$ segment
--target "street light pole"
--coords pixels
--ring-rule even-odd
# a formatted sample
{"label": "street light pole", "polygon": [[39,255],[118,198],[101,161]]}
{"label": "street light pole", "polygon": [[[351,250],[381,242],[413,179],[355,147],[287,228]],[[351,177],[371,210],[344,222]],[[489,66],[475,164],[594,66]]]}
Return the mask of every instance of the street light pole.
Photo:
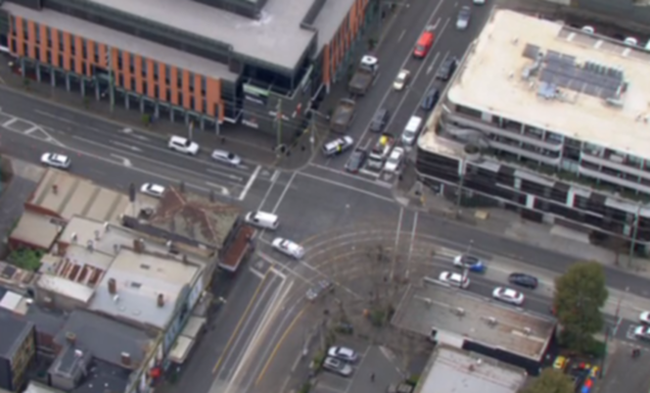
{"label": "street light pole", "polygon": [[628,267],[631,267],[633,263],[633,256],[635,252],[636,240],[638,235],[639,219],[641,211],[643,205],[639,204],[634,217],[633,222],[632,235],[630,243],[630,247],[628,257]]}
{"label": "street light pole", "polygon": [[456,212],[456,219],[460,218],[461,212],[462,195],[464,186],[465,176],[465,172],[466,164],[463,158],[460,162],[460,168],[459,181],[457,189]]}

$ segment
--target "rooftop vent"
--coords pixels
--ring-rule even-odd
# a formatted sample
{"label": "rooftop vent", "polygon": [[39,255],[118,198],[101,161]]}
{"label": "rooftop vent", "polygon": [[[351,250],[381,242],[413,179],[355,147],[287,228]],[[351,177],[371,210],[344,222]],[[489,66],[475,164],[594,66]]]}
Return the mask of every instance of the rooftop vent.
{"label": "rooftop vent", "polygon": [[94,231],[95,239],[95,240],[99,241],[101,238],[101,234],[100,230],[96,230]]}
{"label": "rooftop vent", "polygon": [[131,356],[130,354],[126,352],[122,352],[121,355],[121,364],[127,367],[130,367],[131,365]]}
{"label": "rooftop vent", "polygon": [[82,358],[84,354],[83,351],[79,350],[80,349],[75,349],[74,353],[76,358]]}
{"label": "rooftop vent", "polygon": [[88,251],[94,251],[94,241],[92,240],[88,240],[87,243],[86,247]]}
{"label": "rooftop vent", "polygon": [[463,308],[459,307],[458,306],[455,310],[455,314],[460,317],[461,317],[465,315],[465,310]]}
{"label": "rooftop vent", "polygon": [[133,242],[133,248],[136,253],[143,253],[145,250],[145,244],[144,239],[140,238],[138,239],[134,239]]}
{"label": "rooftop vent", "polygon": [[104,232],[109,232],[110,226],[108,222],[105,222],[103,225]]}
{"label": "rooftop vent", "polygon": [[117,294],[117,287],[116,280],[113,278],[109,278],[108,283],[108,290],[111,295]]}
{"label": "rooftop vent", "polygon": [[66,340],[69,344],[74,345],[76,341],[76,334],[72,332],[67,332],[65,336]]}
{"label": "rooftop vent", "polygon": [[532,334],[532,329],[528,327],[525,327],[523,330],[526,335],[528,335]]}
{"label": "rooftop vent", "polygon": [[164,296],[163,294],[158,294],[157,299],[157,306],[162,308],[163,307],[165,303]]}
{"label": "rooftop vent", "polygon": [[498,320],[494,317],[488,317],[487,320],[487,324],[492,327],[497,325],[498,324]]}
{"label": "rooftop vent", "polygon": [[71,236],[71,240],[74,242],[76,242],[78,238],[78,237],[77,233],[72,233]]}

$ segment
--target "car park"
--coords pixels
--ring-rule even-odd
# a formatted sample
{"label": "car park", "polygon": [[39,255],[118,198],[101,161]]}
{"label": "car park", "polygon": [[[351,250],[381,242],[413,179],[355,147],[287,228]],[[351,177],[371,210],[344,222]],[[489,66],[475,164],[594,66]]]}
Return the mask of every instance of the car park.
{"label": "car park", "polygon": [[141,193],[157,198],[161,198],[165,191],[165,187],[161,185],[153,183],[145,183],[141,186],[140,191]]}
{"label": "car park", "polygon": [[59,154],[53,153],[43,153],[40,160],[42,164],[61,169],[68,169],[71,164],[71,159],[67,156]]}
{"label": "car park", "polygon": [[324,156],[329,157],[339,155],[351,148],[354,144],[354,140],[352,137],[345,135],[329,141],[323,145],[322,150]]}
{"label": "car park", "polygon": [[353,151],[345,165],[346,171],[353,173],[358,173],[365,163],[368,156],[367,152],[360,148],[358,148]]}
{"label": "car park", "polygon": [[328,349],[328,356],[344,361],[348,363],[354,363],[360,358],[357,352],[349,348],[340,346],[333,346]]}
{"label": "car park", "polygon": [[634,329],[634,335],[637,339],[644,340],[650,340],[650,326],[644,326],[646,325],[642,326],[639,326]]}
{"label": "car park", "polygon": [[277,237],[272,242],[272,247],[278,251],[286,255],[299,260],[304,256],[304,248],[300,245],[290,240],[283,238]]}
{"label": "car park", "polygon": [[493,290],[492,297],[497,300],[507,303],[515,305],[523,305],[525,298],[524,294],[520,292],[510,288],[504,287],[498,287]]}
{"label": "car park", "polygon": [[171,136],[168,143],[168,148],[175,151],[186,154],[193,155],[197,155],[199,151],[199,145],[192,141],[187,138],[179,136]]}
{"label": "car park", "polygon": [[454,56],[445,60],[440,66],[436,72],[436,79],[443,80],[441,81],[446,81],[450,80],[454,73],[458,65],[458,61]]}
{"label": "car park", "polygon": [[402,69],[398,74],[393,84],[393,86],[394,90],[399,91],[403,90],[406,85],[407,85],[410,78],[410,71],[406,70],[407,69]]}
{"label": "car park", "polygon": [[437,103],[439,99],[440,93],[438,89],[434,87],[430,89],[424,97],[421,103],[421,108],[425,111],[429,111],[433,109]]}
{"label": "car park", "polygon": [[508,276],[509,283],[523,287],[531,289],[536,289],[538,285],[538,279],[531,275],[523,273],[513,273]]}
{"label": "car park", "polygon": [[374,115],[371,121],[369,129],[373,132],[381,132],[389,120],[390,116],[388,109],[384,108],[380,108]]}
{"label": "car park", "polygon": [[405,153],[404,149],[400,147],[395,147],[391,152],[384,165],[384,171],[391,173],[397,173],[401,168],[404,159]]}
{"label": "car park", "polygon": [[471,18],[471,11],[470,7],[466,6],[464,6],[460,8],[457,18],[456,23],[456,28],[459,30],[463,30],[467,29],[468,26]]}
{"label": "car park", "polygon": [[352,366],[341,360],[331,357],[327,357],[324,361],[322,367],[325,370],[339,375],[344,377],[348,377],[352,375],[353,371]]}
{"label": "car park", "polygon": [[221,162],[230,165],[235,166],[239,166],[242,162],[241,158],[237,155],[231,152],[224,150],[216,149],[212,152],[211,157],[216,161]]}
{"label": "car park", "polygon": [[454,258],[453,263],[456,267],[468,269],[469,271],[481,273],[485,271],[487,265],[483,261],[478,258],[474,256],[468,255],[462,254],[464,255],[459,255]]}
{"label": "car park", "polygon": [[438,279],[442,282],[450,285],[465,289],[469,287],[470,282],[469,278],[459,273],[445,271],[440,274]]}
{"label": "car park", "polygon": [[642,324],[649,325],[650,325],[650,312],[646,311],[640,313],[639,320]]}

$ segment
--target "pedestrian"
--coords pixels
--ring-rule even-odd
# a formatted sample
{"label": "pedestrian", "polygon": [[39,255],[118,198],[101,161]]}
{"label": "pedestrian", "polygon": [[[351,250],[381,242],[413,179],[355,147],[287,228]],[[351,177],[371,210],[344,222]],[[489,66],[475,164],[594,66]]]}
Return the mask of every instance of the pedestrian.
{"label": "pedestrian", "polygon": [[370,376],[371,383],[372,382],[376,381],[375,380],[375,374],[373,371]]}

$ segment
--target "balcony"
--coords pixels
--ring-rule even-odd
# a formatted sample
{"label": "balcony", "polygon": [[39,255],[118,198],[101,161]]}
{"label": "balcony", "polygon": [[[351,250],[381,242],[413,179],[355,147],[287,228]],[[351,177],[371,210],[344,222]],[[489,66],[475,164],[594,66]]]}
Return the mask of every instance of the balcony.
{"label": "balcony", "polygon": [[466,127],[471,127],[487,133],[494,134],[513,139],[542,148],[555,151],[559,151],[563,148],[561,143],[552,141],[539,139],[533,136],[522,134],[520,129],[505,128],[505,129],[493,123],[484,122],[480,119],[465,115],[455,112],[457,113],[452,113],[447,116],[449,122],[454,122]]}
{"label": "balcony", "polygon": [[491,148],[498,150],[502,150],[510,153],[526,157],[527,158],[551,165],[559,165],[561,161],[561,156],[559,155],[556,157],[546,155],[525,149],[521,147],[498,141],[490,140],[490,144]]}
{"label": "balcony", "polygon": [[624,160],[617,160],[610,155],[608,156],[602,156],[594,154],[588,151],[583,150],[581,153],[581,159],[587,162],[608,167],[614,169],[650,180],[650,171],[639,168],[628,163]]}
{"label": "balcony", "polygon": [[583,175],[591,177],[591,178],[603,180],[608,182],[614,184],[649,195],[650,195],[650,186],[649,186],[608,174],[602,172],[598,170],[588,168],[584,166],[579,166],[579,173]]}

